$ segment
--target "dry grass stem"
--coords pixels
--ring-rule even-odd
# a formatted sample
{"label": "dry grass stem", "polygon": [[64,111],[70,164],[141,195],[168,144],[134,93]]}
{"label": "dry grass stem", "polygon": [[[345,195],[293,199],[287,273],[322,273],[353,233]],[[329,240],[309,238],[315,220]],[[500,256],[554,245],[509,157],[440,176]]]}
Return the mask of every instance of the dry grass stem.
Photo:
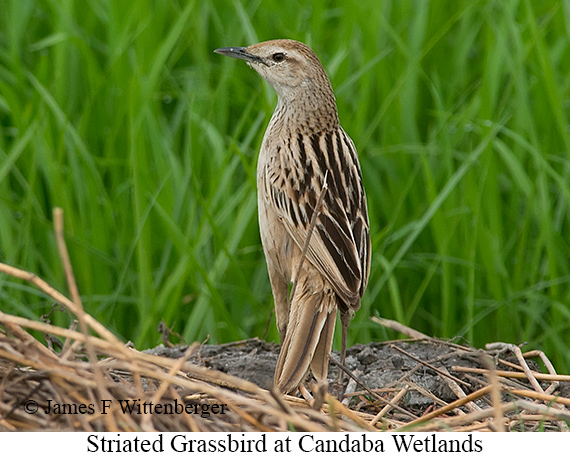
{"label": "dry grass stem", "polygon": [[[570,375],[557,375],[534,372],[532,372],[533,377],[538,380],[549,381],[555,381],[570,382]],[[487,375],[488,370],[484,369],[473,368],[457,366],[453,366],[451,370],[461,373],[473,373]],[[527,374],[519,372],[512,372],[497,370],[496,372],[498,376],[509,378],[523,379],[527,379]]]}

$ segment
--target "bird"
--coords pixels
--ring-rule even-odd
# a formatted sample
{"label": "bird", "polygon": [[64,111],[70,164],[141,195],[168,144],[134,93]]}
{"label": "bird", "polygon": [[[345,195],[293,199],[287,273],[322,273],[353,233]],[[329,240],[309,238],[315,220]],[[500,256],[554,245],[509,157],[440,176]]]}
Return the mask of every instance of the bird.
{"label": "bird", "polygon": [[370,227],[362,172],[354,143],[341,127],[334,93],[328,76],[315,52],[304,43],[288,39],[278,39],[242,47],[226,47],[215,49],[215,53],[243,60],[276,90],[278,101],[263,138],[257,164],[257,184],[259,229],[274,299],[276,321],[282,342],[274,377],[274,385],[283,394],[295,392],[310,370],[317,382],[327,382],[329,360],[338,310],[342,327],[340,363],[344,365],[349,323],[358,309],[369,278],[371,254]]}

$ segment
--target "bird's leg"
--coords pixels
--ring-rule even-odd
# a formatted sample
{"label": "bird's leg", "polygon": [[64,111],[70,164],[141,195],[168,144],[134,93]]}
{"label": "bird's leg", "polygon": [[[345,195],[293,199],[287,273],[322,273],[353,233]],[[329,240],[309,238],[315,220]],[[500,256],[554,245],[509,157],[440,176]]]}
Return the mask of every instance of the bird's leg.
{"label": "bird's leg", "polygon": [[286,280],[282,276],[271,260],[268,260],[267,265],[274,298],[276,321],[280,336],[280,342],[283,343],[287,329],[289,317],[289,308],[288,285]]}
{"label": "bird's leg", "polygon": [[341,327],[341,343],[340,362],[338,383],[342,386],[344,372],[341,367],[345,367],[346,352],[347,340],[349,324],[352,317],[352,313],[348,310],[340,313]]}

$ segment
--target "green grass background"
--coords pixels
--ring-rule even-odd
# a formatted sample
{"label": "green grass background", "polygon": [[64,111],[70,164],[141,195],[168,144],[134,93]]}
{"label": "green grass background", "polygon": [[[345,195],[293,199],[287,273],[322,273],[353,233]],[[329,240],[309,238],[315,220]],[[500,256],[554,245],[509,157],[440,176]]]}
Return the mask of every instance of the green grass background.
{"label": "green grass background", "polygon": [[[213,54],[215,48],[286,37],[304,41],[315,49],[332,79],[342,123],[359,150],[368,197],[373,246],[371,276],[361,309],[351,326],[350,344],[397,337],[369,321],[371,314],[395,319],[439,338],[459,336],[478,346],[492,341],[525,342],[546,352],[561,371],[570,367],[570,2],[518,0],[475,1],[381,0],[342,1],[146,0],[0,0],[0,261],[36,273],[62,292],[67,290],[52,230],[53,206],[64,208],[67,244],[86,309],[123,338],[142,348],[158,344],[157,324],[162,318],[189,341],[225,342],[264,334],[273,304],[257,227],[255,167],[262,135],[277,100],[274,92],[244,63]],[[1,275],[0,309],[36,319],[49,310],[53,302],[26,283]],[[279,340],[272,320],[266,338]],[[59,315],[51,319],[65,326],[70,318]]]}

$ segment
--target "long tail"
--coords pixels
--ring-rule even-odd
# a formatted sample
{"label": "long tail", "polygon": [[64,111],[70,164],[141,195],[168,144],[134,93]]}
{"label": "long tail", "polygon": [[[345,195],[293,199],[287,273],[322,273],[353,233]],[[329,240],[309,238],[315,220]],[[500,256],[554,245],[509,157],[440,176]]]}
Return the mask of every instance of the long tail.
{"label": "long tail", "polygon": [[286,335],[282,344],[276,368],[274,382],[278,389],[285,394],[297,388],[310,367],[315,377],[319,381],[327,378],[328,368],[328,358],[331,348],[335,324],[337,304],[337,295],[329,288],[314,284],[307,275],[301,274],[294,295],[291,299],[290,312]]}

